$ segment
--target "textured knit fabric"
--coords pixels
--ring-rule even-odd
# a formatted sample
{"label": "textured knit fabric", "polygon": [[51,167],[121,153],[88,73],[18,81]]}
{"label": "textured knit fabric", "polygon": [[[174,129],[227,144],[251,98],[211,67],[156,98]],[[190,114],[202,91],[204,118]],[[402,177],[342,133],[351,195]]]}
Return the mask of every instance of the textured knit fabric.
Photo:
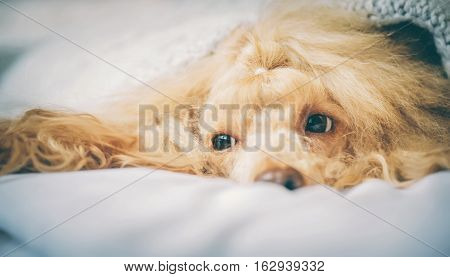
{"label": "textured knit fabric", "polygon": [[435,44],[438,52],[441,56],[443,66],[446,71],[448,76],[450,76],[450,1],[446,0],[350,0],[347,4],[347,8],[354,10],[367,12],[368,17],[381,26],[389,25],[406,21],[410,21],[419,26],[428,30],[433,35]]}

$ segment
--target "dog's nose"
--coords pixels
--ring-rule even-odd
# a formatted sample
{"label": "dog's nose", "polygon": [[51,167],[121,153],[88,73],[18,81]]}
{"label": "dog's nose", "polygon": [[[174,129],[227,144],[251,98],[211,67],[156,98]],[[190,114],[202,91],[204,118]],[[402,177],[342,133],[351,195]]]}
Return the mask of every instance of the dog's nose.
{"label": "dog's nose", "polygon": [[256,181],[263,181],[276,183],[282,185],[289,190],[293,190],[299,187],[303,184],[303,178],[295,169],[291,168],[277,168],[275,169],[271,169],[264,172],[256,178]]}

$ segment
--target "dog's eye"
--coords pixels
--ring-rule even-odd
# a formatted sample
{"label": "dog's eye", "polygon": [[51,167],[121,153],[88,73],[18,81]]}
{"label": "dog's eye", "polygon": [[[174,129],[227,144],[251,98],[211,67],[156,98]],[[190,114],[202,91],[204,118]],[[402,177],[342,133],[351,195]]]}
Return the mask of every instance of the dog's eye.
{"label": "dog's eye", "polygon": [[212,144],[214,149],[219,151],[227,149],[235,145],[236,143],[236,139],[229,135],[225,134],[216,134],[212,139]]}
{"label": "dog's eye", "polygon": [[333,125],[333,121],[330,117],[320,114],[309,115],[305,128],[306,132],[319,133],[325,133],[330,131]]}

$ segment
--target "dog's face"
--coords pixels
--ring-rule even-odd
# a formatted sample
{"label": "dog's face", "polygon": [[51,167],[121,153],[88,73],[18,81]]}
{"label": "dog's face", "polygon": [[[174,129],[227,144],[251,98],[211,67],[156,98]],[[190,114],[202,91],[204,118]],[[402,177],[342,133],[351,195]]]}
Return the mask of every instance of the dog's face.
{"label": "dog's face", "polygon": [[[316,166],[313,159],[331,157],[342,151],[346,144],[345,134],[350,130],[348,125],[349,119],[344,110],[319,82],[310,81],[310,76],[290,65],[280,45],[272,45],[273,49],[266,53],[260,51],[250,42],[243,47],[242,54],[238,56],[232,65],[214,82],[203,108],[202,119],[207,127],[202,129],[202,139],[212,151],[206,154],[206,160],[224,175],[242,182],[250,182],[256,180],[273,181],[291,187],[323,181],[314,174],[306,173]],[[283,64],[275,64],[279,60],[262,62],[257,55],[261,58],[268,57],[283,58]]]}
{"label": "dog's face", "polygon": [[284,41],[276,41],[272,38],[257,39],[247,32],[243,41],[239,41],[239,53],[233,57],[227,57],[231,60],[212,85],[201,114],[205,124],[199,125],[208,127],[202,129],[202,140],[211,151],[205,155],[206,164],[223,174],[241,182],[248,182],[259,180],[275,182],[290,188],[324,181],[315,171],[319,172],[320,162],[341,153],[346,147],[346,134],[352,130],[349,124],[350,119],[342,106],[337,102],[332,93],[310,74],[307,69],[312,65],[297,61],[298,53],[289,49]]}
{"label": "dog's face", "polygon": [[374,31],[371,25],[358,17],[333,11],[315,11],[311,14],[304,10],[268,16],[255,26],[239,28],[221,45],[204,66],[202,74],[208,76],[208,80],[202,83],[200,92],[194,91],[192,96],[202,98],[202,106],[198,120],[198,132],[205,151],[200,151],[197,167],[201,173],[229,177],[242,182],[265,180],[279,183],[289,188],[321,182],[336,185],[352,185],[367,177],[384,177],[397,174],[394,178],[405,179],[412,175],[402,168],[397,153],[401,151],[427,151],[438,144],[446,143],[447,124],[441,115],[432,114],[428,110],[437,108],[445,98],[445,88],[448,83],[429,68],[405,55],[406,49],[390,42],[385,35]]}

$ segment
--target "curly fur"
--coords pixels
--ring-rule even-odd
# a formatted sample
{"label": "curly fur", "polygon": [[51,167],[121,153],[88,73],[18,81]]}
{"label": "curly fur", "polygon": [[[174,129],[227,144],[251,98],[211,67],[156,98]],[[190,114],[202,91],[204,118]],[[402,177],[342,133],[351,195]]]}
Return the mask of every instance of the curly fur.
{"label": "curly fur", "polygon": [[[37,110],[28,111],[21,119],[5,120],[0,123],[0,174],[29,171],[45,172],[132,166],[155,166],[177,171],[202,175],[223,176],[245,182],[252,181],[267,168],[290,166],[301,173],[306,184],[321,182],[337,187],[352,186],[368,178],[382,178],[397,184],[406,184],[432,172],[449,169],[449,81],[441,75],[439,69],[427,65],[416,59],[407,47],[391,41],[389,37],[359,15],[342,11],[292,5],[273,6],[255,25],[239,27],[208,56],[187,68],[181,76],[162,80],[158,88],[181,103],[201,108],[203,104],[219,107],[223,104],[255,105],[255,113],[242,119],[242,111],[236,110],[228,121],[221,112],[215,121],[207,113],[200,119],[201,112],[192,110],[179,114],[174,113],[175,102],[143,90],[136,99],[125,99],[111,111],[107,109],[96,116]],[[139,151],[138,118],[138,105],[147,103],[161,106],[169,105],[167,125],[176,121],[188,127],[189,133],[175,135],[162,132],[160,138],[164,145],[151,152]],[[273,102],[285,107],[293,104],[294,114],[291,121],[286,123],[276,122],[268,126],[270,133],[255,129],[257,120]],[[245,151],[241,144],[267,135],[277,139],[280,133],[296,132],[295,138],[284,145],[299,145],[294,152],[285,148],[272,151],[262,144],[258,151]],[[316,135],[306,134],[300,124],[311,111],[327,114],[335,119],[335,129],[330,134]],[[202,151],[211,148],[211,136],[218,132],[226,132],[234,135],[241,142],[228,152]],[[195,146],[189,153],[181,151],[180,140],[187,140],[185,136],[194,136]],[[211,132],[198,124],[198,120],[204,120],[217,131]],[[153,124],[163,127],[160,119],[154,117]]]}

